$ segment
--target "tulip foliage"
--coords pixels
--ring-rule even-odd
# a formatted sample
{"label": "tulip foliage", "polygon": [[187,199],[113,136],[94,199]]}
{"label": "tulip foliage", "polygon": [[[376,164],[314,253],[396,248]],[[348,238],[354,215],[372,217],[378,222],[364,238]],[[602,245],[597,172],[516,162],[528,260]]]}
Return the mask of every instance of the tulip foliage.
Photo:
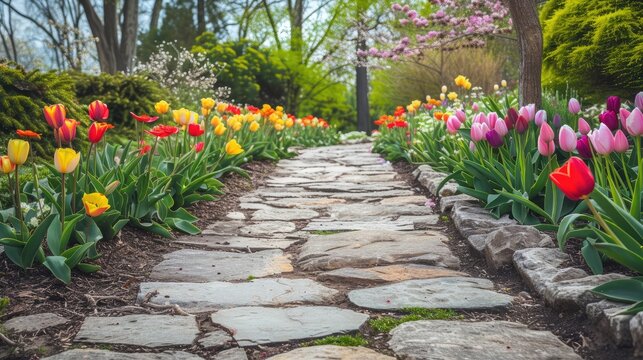
{"label": "tulip foliage", "polygon": [[[632,102],[624,103],[616,96],[608,98],[604,110],[596,117],[584,112],[578,99],[570,99],[565,108],[548,107],[556,111],[549,120],[546,111],[531,105],[516,109],[510,92],[499,91],[490,95],[476,98],[476,103],[468,95],[446,99],[446,85],[442,90],[441,101],[427,97],[427,103],[415,101],[405,108],[400,106],[393,115],[386,115],[375,121],[380,128],[374,149],[393,159],[402,159],[416,163],[427,163],[437,170],[449,174],[441,186],[450,180],[457,181],[459,191],[478,199],[496,218],[507,214],[522,224],[534,225],[543,230],[556,231],[560,248],[565,250],[569,239],[582,239],[581,252],[590,268],[596,273],[603,273],[603,260],[610,259],[638,273],[643,273],[643,220],[642,216],[643,176],[640,171],[643,166],[642,146],[643,126],[643,91]],[[618,297],[622,287],[608,287],[596,290],[608,297]],[[643,301],[642,291],[640,297],[634,302]]]}
{"label": "tulip foliage", "polygon": [[[201,231],[195,224],[198,219],[185,208],[200,201],[212,201],[222,194],[222,177],[231,171],[247,176],[240,166],[251,159],[276,159],[291,156],[288,147],[294,145],[324,145],[336,142],[337,134],[325,121],[311,116],[297,118],[284,112],[283,108],[264,105],[261,109],[251,106],[241,107],[209,99],[201,99],[201,114],[183,108],[172,110],[169,103],[161,101],[155,105],[156,115],[130,114],[137,124],[136,139],[124,145],[116,145],[107,141],[111,128],[109,107],[97,99],[88,106],[88,114],[92,122],[85,131],[76,120],[67,119],[65,106],[60,104],[44,107],[43,116],[51,130],[50,138],[57,148],[52,161],[39,164],[49,170],[48,176],[21,183],[21,169],[27,165],[32,141],[46,140],[47,136],[27,130],[18,130],[17,135],[23,138],[9,140],[6,154],[0,157],[1,169],[9,181],[14,200],[14,208],[0,211],[0,242],[10,260],[25,270],[41,263],[61,282],[70,283],[73,268],[86,272],[96,272],[101,268],[91,262],[99,256],[96,245],[99,240],[110,241],[128,224],[171,239],[174,231],[197,235]],[[73,139],[85,133],[89,141],[89,149],[85,152],[73,148]],[[35,175],[37,164],[31,163]]]}

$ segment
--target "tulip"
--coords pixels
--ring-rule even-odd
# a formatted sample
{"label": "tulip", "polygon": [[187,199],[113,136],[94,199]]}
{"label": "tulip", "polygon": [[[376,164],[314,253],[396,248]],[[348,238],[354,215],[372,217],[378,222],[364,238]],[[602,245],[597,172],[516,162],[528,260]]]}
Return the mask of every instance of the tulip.
{"label": "tulip", "polygon": [[568,103],[568,111],[573,114],[577,114],[580,112],[581,108],[580,104],[578,100],[574,98],[571,98]]}
{"label": "tulip", "polygon": [[559,131],[559,145],[562,151],[571,152],[576,149],[577,141],[576,135],[572,128],[567,125],[563,125]]}
{"label": "tulip", "polygon": [[501,86],[503,87],[507,87],[507,81],[505,80],[501,80]]}
{"label": "tulip", "polygon": [[601,155],[609,155],[614,149],[614,138],[611,131],[605,124],[601,124],[597,130],[592,131],[589,135],[592,145],[596,152]]}
{"label": "tulip", "polygon": [[470,136],[472,140],[472,141],[477,142],[481,141],[484,137],[486,132],[485,131],[484,126],[486,126],[486,123],[485,125],[478,123],[473,123],[470,130]]}
{"label": "tulip", "polygon": [[509,108],[506,115],[505,120],[507,126],[509,130],[513,129],[518,119],[519,115],[517,111],[513,108]]}
{"label": "tulip", "polygon": [[578,141],[577,139],[576,148],[580,156],[587,159],[592,158],[593,154],[590,145],[590,141],[588,135],[582,135],[580,139]]}
{"label": "tulip", "polygon": [[105,195],[95,192],[97,193],[84,194],[82,199],[87,215],[91,217],[96,217],[102,214],[110,208],[107,197]]}
{"label": "tulip", "polygon": [[548,122],[547,121],[547,114],[545,110],[539,110],[535,115],[535,124],[539,127],[544,123]]}
{"label": "tulip", "polygon": [[54,156],[54,163],[56,170],[62,174],[66,174],[71,173],[75,170],[80,160],[80,153],[78,153],[72,149],[68,148],[60,148],[55,151]]}
{"label": "tulip", "polygon": [[488,114],[487,118],[487,122],[488,126],[492,129],[494,128],[496,123],[498,119],[498,117],[497,113],[493,112],[492,112]]}
{"label": "tulip", "polygon": [[99,100],[96,100],[89,104],[88,110],[89,116],[93,121],[103,121],[109,118],[109,110],[106,104],[105,104]]}
{"label": "tulip", "polygon": [[473,113],[474,112],[478,112],[479,110],[479,105],[477,103],[473,103],[472,106]]}
{"label": "tulip", "polygon": [[152,147],[144,141],[140,141],[139,156],[143,156],[144,155],[150,151]]}
{"label": "tulip", "polygon": [[215,100],[211,98],[202,98],[201,100],[201,104],[202,108],[204,108],[210,110],[214,108],[215,104]]}
{"label": "tulip", "polygon": [[630,113],[626,120],[626,128],[629,134],[634,137],[639,136],[643,136],[643,114],[639,108],[637,107]]}
{"label": "tulip", "polygon": [[515,128],[517,133],[522,134],[528,130],[529,126],[528,119],[521,115],[519,115],[515,125]]}
{"label": "tulip", "polygon": [[256,121],[252,121],[249,126],[249,130],[252,132],[256,132],[260,127],[260,126]]}
{"label": "tulip", "polygon": [[529,104],[525,106],[525,107],[529,116],[527,120],[531,121],[535,119],[536,109],[535,104]]}
{"label": "tulip", "polygon": [[543,138],[539,137],[538,140],[537,149],[538,147],[538,152],[543,156],[551,156],[555,151],[555,145],[554,141],[545,141]]}
{"label": "tulip", "polygon": [[466,114],[463,110],[459,109],[457,109],[455,113],[455,115],[460,122],[460,123],[464,123],[466,120]]}
{"label": "tulip", "polygon": [[626,121],[629,116],[631,112],[624,108],[621,108],[619,111],[619,116],[621,123],[621,127],[624,129],[626,129]]}
{"label": "tulip", "polygon": [[175,121],[178,125],[186,126],[191,123],[198,123],[198,119],[199,115],[195,112],[189,110],[182,108],[178,110],[173,110],[172,114]]}
{"label": "tulip", "polygon": [[64,125],[58,129],[59,138],[62,142],[71,143],[75,139],[77,131],[77,125],[79,124],[76,120],[70,119],[66,119]]}
{"label": "tulip", "polygon": [[498,148],[503,145],[504,142],[502,136],[495,130],[491,130],[487,132],[486,131],[485,137],[486,139],[493,148]]}
{"label": "tulip", "polygon": [[614,151],[618,153],[625,153],[629,148],[629,144],[627,138],[624,133],[620,130],[617,130],[617,131],[614,136]]}
{"label": "tulip", "polygon": [[488,122],[487,116],[483,113],[482,112],[475,115],[474,118],[473,122],[476,123],[485,124],[489,125]]}
{"label": "tulip", "polygon": [[106,186],[105,189],[104,195],[108,196],[109,195],[115,191],[120,184],[120,182],[119,180],[115,180]]}
{"label": "tulip", "polygon": [[58,105],[45,106],[43,110],[44,115],[47,122],[50,127],[54,129],[58,129],[63,125],[66,118],[66,110],[63,104],[56,104]]}
{"label": "tulip", "polygon": [[20,137],[29,138],[41,139],[41,134],[35,132],[31,130],[22,130],[18,129],[20,130],[16,130],[16,134],[20,136]]}
{"label": "tulip", "polygon": [[204,130],[199,124],[189,124],[188,127],[188,132],[190,136],[195,137],[201,136],[205,131]]}
{"label": "tulip", "polygon": [[11,139],[8,143],[7,150],[8,148],[8,156],[11,162],[16,165],[21,165],[25,163],[29,154],[30,146],[29,142],[23,140],[17,139]]}
{"label": "tulip", "polygon": [[234,139],[232,139],[226,144],[225,149],[226,153],[229,155],[236,155],[240,154],[244,152],[244,150],[238,142]]}
{"label": "tulip", "polygon": [[618,113],[621,106],[621,101],[619,97],[617,96],[611,96],[609,97],[608,97],[606,102],[607,106],[607,110],[616,113]]}
{"label": "tulip", "polygon": [[224,103],[218,103],[216,107],[217,112],[219,112],[221,114],[225,112],[227,110],[228,104]]}
{"label": "tulip", "polygon": [[476,147],[476,146],[475,142],[471,141],[470,140],[469,147],[470,151],[473,152],[475,151]]}
{"label": "tulip", "polygon": [[0,167],[3,173],[5,174],[9,174],[15,170],[16,166],[15,164],[11,162],[10,158],[6,155],[2,155],[4,156],[0,156]]}
{"label": "tulip", "polygon": [[456,92],[449,92],[447,95],[448,99],[452,101],[456,100],[458,96]]}
{"label": "tulip", "polygon": [[[288,128],[292,127],[294,124],[294,120],[292,118],[288,118],[285,122],[285,126]],[[322,124],[322,123],[321,119],[319,123]],[[236,129],[234,130],[239,130],[237,129]]]}
{"label": "tulip", "polygon": [[159,114],[164,114],[168,112],[169,110],[170,104],[167,102],[163,100],[157,102],[154,107],[155,107],[155,111]]}
{"label": "tulip", "polygon": [[552,122],[554,127],[560,127],[561,121],[561,116],[559,114],[555,114]]}
{"label": "tulip", "polygon": [[575,201],[587,198],[590,193],[594,190],[595,182],[592,172],[582,159],[576,157],[572,157],[562,166],[554,170],[549,176],[550,180],[569,198]]}
{"label": "tulip", "polygon": [[505,120],[501,119],[498,119],[495,124],[494,128],[493,129],[502,137],[506,136],[509,130],[508,129]]}
{"label": "tulip", "polygon": [[446,124],[447,130],[450,134],[455,135],[458,131],[461,126],[461,123],[459,119],[455,116],[450,116]]}
{"label": "tulip", "polygon": [[447,98],[446,97],[445,93],[441,93],[440,96],[440,100],[443,101]]}
{"label": "tulip", "polygon": [[198,153],[202,151],[205,145],[205,143],[203,142],[198,142],[194,147],[196,153]]}
{"label": "tulip", "polygon": [[90,126],[88,130],[88,135],[89,141],[93,144],[100,142],[107,130],[111,128],[111,125],[110,125],[106,123],[97,122],[93,122]]}
{"label": "tulip", "polygon": [[499,86],[498,84],[494,84],[493,89],[494,91],[498,91],[499,90]]}
{"label": "tulip", "polygon": [[149,134],[158,138],[164,138],[170,136],[179,132],[179,128],[175,127],[176,126],[162,125],[158,125],[149,130],[145,130],[145,132]]}
{"label": "tulip", "polygon": [[638,93],[637,94],[635,98],[635,106],[641,111],[643,111],[643,91]]}
{"label": "tulip", "polygon": [[138,115],[132,112],[131,111],[130,114],[136,121],[144,123],[151,123],[155,121],[160,117],[157,116],[150,116],[146,114]]}
{"label": "tulip", "polygon": [[448,90],[446,85],[443,85],[441,88],[441,92],[444,93],[448,92],[446,91]]}
{"label": "tulip", "polygon": [[589,124],[585,119],[581,118],[579,118],[578,123],[578,128],[579,132],[583,135],[587,135],[591,130],[591,128]]}
{"label": "tulip", "polygon": [[218,124],[214,130],[215,135],[220,136],[224,134],[227,129],[226,128],[223,123]]}
{"label": "tulip", "polygon": [[543,123],[543,124],[540,129],[539,137],[540,139],[541,137],[544,142],[549,142],[554,140],[555,135],[551,127],[547,123]]}
{"label": "tulip", "polygon": [[612,111],[605,111],[599,115],[599,118],[600,122],[606,125],[611,131],[618,129],[618,121],[616,113]]}

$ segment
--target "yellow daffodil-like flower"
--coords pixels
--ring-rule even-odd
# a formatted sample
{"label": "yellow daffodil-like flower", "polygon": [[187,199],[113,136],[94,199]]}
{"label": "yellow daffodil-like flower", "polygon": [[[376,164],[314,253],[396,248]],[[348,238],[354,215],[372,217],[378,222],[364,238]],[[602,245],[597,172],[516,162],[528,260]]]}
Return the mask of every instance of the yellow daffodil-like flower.
{"label": "yellow daffodil-like flower", "polygon": [[294,124],[294,123],[293,119],[289,118],[285,120],[284,125],[288,128],[292,127]]}
{"label": "yellow daffodil-like flower", "polygon": [[8,143],[7,150],[8,148],[8,156],[11,162],[16,165],[21,165],[25,163],[29,154],[30,146],[29,142],[19,139],[11,139]]}
{"label": "yellow daffodil-like flower", "polygon": [[440,94],[440,100],[443,101],[446,99],[446,96],[444,92]]}
{"label": "yellow daffodil-like flower", "polygon": [[444,93],[448,92],[447,91],[447,86],[445,85],[444,84],[441,88],[441,92]]}
{"label": "yellow daffodil-like flower", "polygon": [[249,130],[252,132],[256,132],[260,127],[260,126],[257,122],[253,121],[254,122],[251,122],[249,126]]}
{"label": "yellow daffodil-like flower", "polygon": [[499,89],[499,85],[498,84],[494,84],[493,89],[495,90],[493,91],[498,91]]}
{"label": "yellow daffodil-like flower", "polygon": [[503,87],[507,87],[507,81],[503,79],[501,82],[501,86]]}
{"label": "yellow daffodil-like flower", "polygon": [[242,122],[238,121],[235,121],[231,126],[234,131],[239,131],[242,127]]}
{"label": "yellow daffodil-like flower", "polygon": [[228,106],[228,104],[226,103],[220,102],[222,103],[218,103],[216,107],[217,112],[222,113],[224,113],[226,110]]}
{"label": "yellow daffodil-like flower", "polygon": [[221,119],[217,116],[213,116],[211,120],[211,124],[213,127],[217,127],[221,122]]}
{"label": "yellow daffodil-like flower", "polygon": [[461,75],[459,75],[455,78],[454,82],[456,86],[461,87],[465,87],[465,85],[468,80],[465,76]]}
{"label": "yellow daffodil-like flower", "polygon": [[214,132],[215,134],[215,135],[219,136],[223,135],[226,131],[227,130],[223,123],[219,123],[215,128]]}
{"label": "yellow daffodil-like flower", "polygon": [[453,101],[457,99],[458,95],[456,92],[449,92],[447,96],[449,100]]}
{"label": "yellow daffodil-like flower", "polygon": [[470,90],[472,86],[471,82],[467,80],[464,86],[464,87],[466,90]]}
{"label": "yellow daffodil-like flower", "polygon": [[4,155],[0,157],[0,167],[2,171],[4,174],[8,174],[14,171],[15,169],[15,164],[12,163],[8,156]]}
{"label": "yellow daffodil-like flower", "polygon": [[275,110],[278,112],[283,112],[284,109],[283,106],[276,106]]}
{"label": "yellow daffodil-like flower", "polygon": [[198,123],[199,115],[195,112],[182,108],[178,110],[173,110],[173,117],[176,123],[183,126],[186,126],[192,123]]}
{"label": "yellow daffodil-like flower", "polygon": [[155,111],[159,114],[164,114],[168,112],[170,107],[170,104],[167,102],[163,100],[157,102],[154,107],[155,107]]}
{"label": "yellow daffodil-like flower", "polygon": [[82,198],[82,202],[83,202],[87,215],[91,217],[96,217],[102,214],[110,208],[107,197],[105,195],[95,192],[97,193],[85,193]]}
{"label": "yellow daffodil-like flower", "polygon": [[58,148],[54,154],[54,164],[57,171],[63,174],[67,174],[73,172],[76,168],[80,160],[80,153],[78,153],[72,149],[68,148]]}
{"label": "yellow daffodil-like flower", "polygon": [[284,125],[283,124],[275,123],[274,126],[275,130],[278,131],[282,131],[284,129]]}
{"label": "yellow daffodil-like flower", "polygon": [[421,104],[421,101],[419,100],[413,100],[411,104],[416,110],[420,108]]}
{"label": "yellow daffodil-like flower", "polygon": [[234,139],[232,139],[226,144],[225,149],[226,153],[229,155],[236,155],[240,154],[244,152],[244,150],[238,142]]}
{"label": "yellow daffodil-like flower", "polygon": [[211,110],[215,105],[215,100],[211,98],[202,98],[201,101],[201,106],[204,108]]}

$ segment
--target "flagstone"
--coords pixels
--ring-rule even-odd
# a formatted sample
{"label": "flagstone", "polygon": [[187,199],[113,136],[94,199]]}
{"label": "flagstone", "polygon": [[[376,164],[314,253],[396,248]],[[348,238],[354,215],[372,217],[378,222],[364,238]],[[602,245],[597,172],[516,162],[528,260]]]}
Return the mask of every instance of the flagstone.
{"label": "flagstone", "polygon": [[420,195],[413,195],[409,196],[404,196],[394,197],[383,199],[378,203],[384,205],[404,205],[409,204],[424,205],[428,199],[424,196]]}
{"label": "flagstone", "polygon": [[430,208],[423,205],[408,204],[402,205],[388,205],[374,204],[353,203],[349,204],[333,205],[329,207],[328,211],[330,219],[343,221],[348,220],[358,220],[370,217],[378,216],[385,217],[389,216],[412,215],[429,215],[433,214],[433,210]]}
{"label": "flagstone", "polygon": [[268,209],[262,209],[257,211],[253,213],[252,218],[253,221],[280,220],[288,221],[295,220],[306,220],[314,218],[319,216],[320,214],[314,210],[306,209],[295,209],[273,208]]}
{"label": "flagstone", "polygon": [[271,206],[275,207],[292,208],[311,208],[316,209],[327,208],[329,205],[346,203],[346,200],[342,199],[336,199],[324,197],[303,197],[301,198],[284,198],[278,199],[268,198],[264,203]]}
{"label": "flagstone", "polygon": [[273,249],[285,249],[300,240],[283,237],[273,238],[248,237],[238,236],[201,235],[199,236],[190,236],[180,237],[175,241],[178,243],[191,245],[202,246],[213,249],[226,250],[232,250],[257,251]]}
{"label": "flagstone", "polygon": [[202,360],[202,357],[182,351],[168,351],[157,353],[127,353],[98,349],[73,349],[45,358],[47,360]]}
{"label": "flagstone", "polygon": [[284,353],[270,357],[266,360],[290,360],[294,359],[303,360],[388,360],[393,360],[396,358],[385,355],[364,347],[341,346],[333,345],[321,345],[319,346],[313,346],[303,347]]}
{"label": "flagstone", "polygon": [[320,280],[326,280],[335,281],[343,283],[364,283],[368,284],[394,282],[415,279],[423,279],[454,276],[460,277],[469,275],[465,273],[448,269],[441,267],[412,264],[395,264],[397,265],[380,266],[369,268],[353,268],[351,267],[343,268],[321,273],[316,277]]}
{"label": "flagstone", "polygon": [[30,315],[14,317],[4,322],[1,326],[8,330],[16,332],[33,332],[68,323],[69,319],[53,313],[39,313]]}
{"label": "flagstone", "polygon": [[[361,192],[357,193],[346,192],[330,193],[332,194],[325,193],[321,194],[334,198],[340,198],[348,200],[364,200],[371,199],[375,198],[380,199],[388,197],[396,197],[403,196],[414,195],[413,191],[409,189],[398,189],[394,190],[377,191]],[[298,197],[296,196],[290,196],[293,197]]]}
{"label": "flagstone", "polygon": [[230,348],[232,349],[225,350],[221,352],[220,352],[214,356],[213,360],[248,360],[247,354],[246,353],[243,349],[239,348]]}
{"label": "flagstone", "polygon": [[241,221],[217,221],[208,226],[202,233],[205,235],[232,235],[268,237],[273,237],[277,234],[281,234],[294,232],[296,230],[296,226],[294,223],[285,221],[264,221],[252,223]]}

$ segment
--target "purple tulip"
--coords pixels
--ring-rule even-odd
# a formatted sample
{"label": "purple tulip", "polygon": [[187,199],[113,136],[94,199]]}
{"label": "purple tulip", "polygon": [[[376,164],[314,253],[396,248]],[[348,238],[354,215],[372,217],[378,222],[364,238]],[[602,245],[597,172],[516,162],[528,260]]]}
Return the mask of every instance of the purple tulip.
{"label": "purple tulip", "polygon": [[549,142],[554,140],[555,135],[551,127],[547,123],[543,123],[543,124],[540,128],[539,139],[541,137],[544,142]]}
{"label": "purple tulip", "polygon": [[515,125],[516,132],[519,132],[517,133],[521,134],[528,130],[529,125],[528,120],[524,117],[525,116],[519,115]]}
{"label": "purple tulip", "polygon": [[577,114],[580,112],[581,108],[580,104],[578,100],[574,98],[571,98],[568,103],[568,111],[573,114]]}
{"label": "purple tulip", "polygon": [[618,129],[618,121],[617,117],[616,112],[608,110],[600,114],[599,117],[600,122],[606,125],[611,131]]}
{"label": "purple tulip", "polygon": [[629,148],[629,144],[627,138],[624,133],[620,130],[619,130],[615,133],[614,138],[614,151],[618,153],[625,153]]}
{"label": "purple tulip", "polygon": [[591,130],[591,128],[589,124],[585,119],[581,118],[579,118],[578,123],[578,128],[579,132],[583,135],[587,135]]}
{"label": "purple tulip", "polygon": [[626,128],[628,132],[631,136],[643,136],[643,114],[638,107],[633,109],[627,118],[626,123]]}
{"label": "purple tulip", "polygon": [[501,119],[498,119],[495,124],[494,129],[500,136],[504,137],[508,132],[509,131],[506,124],[505,120]]}
{"label": "purple tulip", "polygon": [[590,141],[591,139],[592,146],[597,153],[601,155],[608,155],[614,151],[614,137],[610,129],[603,123],[602,123],[599,128],[592,131],[589,135]]}
{"label": "purple tulip", "polygon": [[504,142],[502,136],[495,130],[489,130],[485,135],[486,139],[493,148],[498,148],[503,145]]}
{"label": "purple tulip", "polygon": [[641,111],[643,111],[643,91],[637,94],[635,98],[635,106]]}
{"label": "purple tulip", "polygon": [[561,116],[559,114],[555,114],[553,118],[552,124],[553,122],[554,127],[560,127],[561,121]]}
{"label": "purple tulip", "polygon": [[571,127],[567,125],[563,125],[559,131],[559,145],[562,151],[571,152],[576,149],[577,143],[576,133],[574,131]]}
{"label": "purple tulip", "polygon": [[538,149],[539,153],[543,156],[550,156],[554,153],[555,149],[555,146],[554,141],[546,141],[540,137],[538,139]]}
{"label": "purple tulip", "polygon": [[539,127],[544,123],[548,122],[547,121],[547,114],[545,110],[539,110],[535,115],[535,124]]}
{"label": "purple tulip", "polygon": [[505,120],[507,126],[509,130],[513,129],[517,121],[519,116],[517,112],[514,108],[510,108],[507,113]]}
{"label": "purple tulip", "polygon": [[590,145],[589,137],[586,135],[582,135],[580,139],[577,141],[576,148],[580,156],[586,159],[589,159],[593,157]]}
{"label": "purple tulip", "polygon": [[611,96],[609,97],[608,97],[606,102],[607,106],[607,110],[616,113],[618,113],[621,106],[621,101],[619,97],[617,96]]}

